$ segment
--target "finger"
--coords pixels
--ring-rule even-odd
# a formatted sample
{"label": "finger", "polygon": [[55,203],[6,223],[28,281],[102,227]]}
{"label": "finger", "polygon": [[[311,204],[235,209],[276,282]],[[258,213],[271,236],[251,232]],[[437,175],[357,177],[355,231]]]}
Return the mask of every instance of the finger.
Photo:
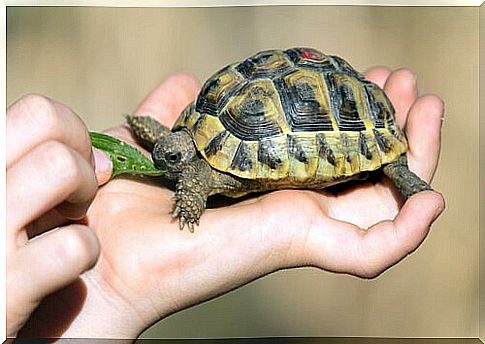
{"label": "finger", "polygon": [[19,304],[23,299],[38,303],[42,298],[75,280],[79,275],[93,266],[99,256],[100,248],[97,238],[88,227],[80,225],[69,225],[43,234],[29,241],[27,245],[23,246],[12,256],[8,256],[7,267],[7,290],[11,291],[9,297],[16,299]]}
{"label": "finger", "polygon": [[113,166],[112,162],[107,153],[99,149],[93,148],[93,154],[95,169],[96,177],[98,185],[102,185],[108,182],[112,175],[113,170]]}
{"label": "finger", "polygon": [[386,67],[380,66],[376,67],[373,67],[368,70],[364,73],[367,79],[368,79],[378,85],[379,87],[384,88],[384,86],[387,80],[391,73],[390,69]]}
{"label": "finger", "polygon": [[375,277],[391,266],[395,264],[417,249],[427,235],[431,225],[444,209],[445,205],[442,195],[436,192],[430,191],[426,191],[417,194],[409,198],[393,221],[385,221],[372,226],[361,238],[358,251],[360,253],[355,262],[354,270],[362,277]]}
{"label": "finger", "polygon": [[411,169],[429,183],[432,179],[437,167],[439,157],[441,136],[441,131],[444,113],[444,103],[438,96],[432,95],[423,95],[415,102],[410,110],[406,127],[406,131],[409,143],[408,160]]}
{"label": "finger", "polygon": [[323,215],[321,211],[313,210],[314,216],[309,224],[308,234],[301,239],[295,241],[292,246],[298,248],[292,259],[295,265],[301,265],[310,264],[326,270],[341,273],[346,273],[361,277],[370,278],[375,277],[416,249],[424,239],[432,223],[444,209],[444,200],[440,194],[432,191],[426,191],[417,194],[408,199],[394,220],[380,222],[365,230],[353,224],[336,220]]}
{"label": "finger", "polygon": [[7,208],[7,229],[12,230],[19,230],[49,210],[57,206],[60,213],[68,218],[77,219],[84,215],[97,189],[97,184],[93,169],[89,163],[74,150],[60,142],[49,141],[40,145],[7,170],[6,177],[7,196],[6,200]]}
{"label": "finger", "polygon": [[67,225],[71,221],[61,214],[60,214],[58,210],[54,208],[48,211],[44,214],[39,217],[28,224],[25,229],[26,230],[27,238],[30,239],[47,231],[60,226]]}
{"label": "finger", "polygon": [[91,161],[91,144],[87,129],[81,119],[71,110],[64,105],[41,95],[30,94],[21,98],[13,104],[7,109],[6,124],[6,140],[7,144],[6,159],[7,169],[16,161],[39,144],[46,141],[59,141],[71,147],[89,162]]}
{"label": "finger", "polygon": [[391,101],[395,109],[397,122],[400,128],[404,128],[409,108],[411,107],[417,96],[417,89],[416,78],[413,72],[408,69],[398,69],[390,74],[385,84],[384,89],[385,92]]}
{"label": "finger", "polygon": [[178,73],[170,76],[149,93],[134,112],[140,115],[150,115],[154,117],[167,127],[171,127],[178,116],[190,102],[194,101],[200,89],[200,85],[196,78],[189,74]]}

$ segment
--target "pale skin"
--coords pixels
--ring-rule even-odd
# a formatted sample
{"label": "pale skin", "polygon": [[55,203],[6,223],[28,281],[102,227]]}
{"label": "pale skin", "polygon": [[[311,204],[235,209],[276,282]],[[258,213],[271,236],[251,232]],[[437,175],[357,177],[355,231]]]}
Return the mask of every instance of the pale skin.
{"label": "pale skin", "polygon": [[[102,154],[95,154],[96,168],[91,164],[91,147],[85,137],[86,128],[70,110],[46,98],[32,97],[20,101],[31,105],[20,107],[18,102],[7,110],[7,141],[22,143],[7,146],[7,252],[8,334],[13,337],[23,327],[19,335],[30,336],[96,337],[135,338],[152,323],[168,315],[226,292],[279,269],[300,266],[314,266],[328,271],[349,274],[364,278],[376,277],[415,250],[425,238],[432,223],[444,209],[444,199],[438,192],[425,191],[412,196],[404,203],[390,182],[384,178],[376,184],[365,183],[354,185],[336,196],[323,191],[283,190],[248,199],[230,206],[205,210],[195,234],[179,230],[178,221],[171,216],[173,191],[158,185],[120,178],[110,181],[96,191],[96,178],[101,185],[109,178],[110,168]],[[385,89],[396,109],[398,122],[406,131],[410,147],[407,157],[410,169],[429,183],[436,170],[440,148],[440,133],[443,115],[443,102],[435,95],[418,96],[414,75],[407,69],[392,71],[379,67],[368,71],[367,76]],[[153,116],[169,128],[183,108],[194,99],[199,89],[199,83],[190,75],[178,74],[169,78],[150,93],[136,110],[136,114]],[[40,100],[50,106],[56,104],[51,117],[53,125],[23,127],[23,121],[11,119],[33,116],[31,101]],[[70,157],[67,167],[61,158],[54,160],[59,164],[53,171],[45,157],[52,155],[48,145],[38,158],[32,154],[49,142],[57,142],[64,148],[57,148],[61,157]],[[107,132],[134,143],[134,138],[125,126]],[[81,218],[86,213],[81,225],[70,225],[55,231],[49,230],[71,219]],[[45,235],[29,242],[27,233],[46,232]],[[29,315],[40,302],[40,306],[28,322]],[[31,273],[35,263],[39,273]],[[66,287],[46,298],[50,292]]]}

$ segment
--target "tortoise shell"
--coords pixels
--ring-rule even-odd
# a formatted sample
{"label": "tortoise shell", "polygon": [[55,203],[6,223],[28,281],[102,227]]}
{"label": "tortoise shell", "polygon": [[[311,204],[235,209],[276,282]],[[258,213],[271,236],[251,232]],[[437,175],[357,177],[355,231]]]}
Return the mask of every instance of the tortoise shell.
{"label": "tortoise shell", "polygon": [[243,61],[225,67],[212,76],[203,86],[198,98],[181,113],[172,130],[176,131],[184,128],[189,131],[200,154],[213,168],[242,178],[278,181],[294,185],[315,181],[321,184],[344,180],[361,172],[375,170],[398,159],[407,149],[407,143],[404,135],[397,125],[393,106],[381,88],[367,80],[340,57],[326,55],[312,48],[294,48],[286,50],[270,50],[261,52]]}

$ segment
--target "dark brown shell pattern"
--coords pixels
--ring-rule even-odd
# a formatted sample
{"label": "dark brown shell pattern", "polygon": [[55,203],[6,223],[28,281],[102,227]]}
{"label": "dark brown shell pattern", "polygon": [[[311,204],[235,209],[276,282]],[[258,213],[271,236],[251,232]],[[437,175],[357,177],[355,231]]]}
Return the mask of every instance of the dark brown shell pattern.
{"label": "dark brown shell pattern", "polygon": [[212,76],[203,86],[197,100],[180,115],[172,130],[187,129],[192,135],[197,149],[213,168],[242,178],[268,180],[290,185],[315,182],[328,184],[351,177],[364,171],[371,171],[398,159],[407,149],[406,137],[397,125],[393,107],[383,90],[356,71],[343,58],[324,54],[312,48],[291,48],[293,49],[263,51],[241,62],[229,65]]}

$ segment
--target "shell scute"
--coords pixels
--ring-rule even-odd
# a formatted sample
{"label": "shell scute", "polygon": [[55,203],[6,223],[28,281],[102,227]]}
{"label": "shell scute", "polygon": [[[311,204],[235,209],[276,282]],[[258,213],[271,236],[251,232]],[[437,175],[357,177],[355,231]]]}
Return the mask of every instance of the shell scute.
{"label": "shell scute", "polygon": [[290,164],[288,157],[288,151],[286,135],[280,135],[273,138],[259,141],[257,155],[259,164],[258,173],[259,179],[278,180],[283,176],[288,175]]}
{"label": "shell scute", "polygon": [[204,84],[196,101],[195,110],[200,113],[208,114],[214,116],[218,114],[220,109],[222,108],[234,93],[238,92],[247,82],[242,76],[234,71],[231,66],[227,66],[218,72],[213,76]]}
{"label": "shell scute", "polygon": [[292,48],[284,51],[285,56],[292,61],[294,65],[298,68],[302,68],[315,70],[322,73],[335,71],[335,65],[330,57],[322,53],[315,49],[311,48]]}
{"label": "shell scute", "polygon": [[222,109],[219,116],[221,123],[233,133],[238,138],[249,141],[254,140],[259,140],[268,137],[275,136],[282,133],[291,131],[281,114],[284,112],[278,94],[273,83],[269,80],[265,79],[260,79],[249,84],[232,97],[227,106]]}
{"label": "shell scute", "polygon": [[277,75],[290,71],[293,67],[290,61],[285,57],[281,51],[275,50],[266,50],[268,51],[263,51],[243,61],[234,68],[247,79],[262,78],[271,78]]}
{"label": "shell scute", "polygon": [[275,80],[275,85],[278,90],[282,104],[286,110],[284,113],[286,120],[293,131],[331,131],[337,128],[334,116],[332,114],[329,106],[328,91],[323,79],[319,73],[311,70],[298,70],[298,69]]}
{"label": "shell scute", "polygon": [[333,113],[339,129],[341,131],[362,131],[368,128],[373,127],[373,123],[369,115],[366,106],[366,102],[359,81],[348,74],[340,73],[325,74],[333,109]]}

